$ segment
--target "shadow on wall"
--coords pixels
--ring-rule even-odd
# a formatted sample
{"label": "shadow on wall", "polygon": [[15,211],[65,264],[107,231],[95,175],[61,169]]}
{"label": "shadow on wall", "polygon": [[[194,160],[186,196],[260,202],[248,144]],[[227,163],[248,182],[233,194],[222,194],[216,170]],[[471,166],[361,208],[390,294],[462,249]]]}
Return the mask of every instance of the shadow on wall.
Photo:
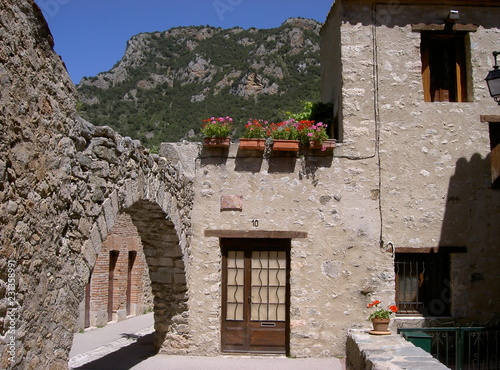
{"label": "shadow on wall", "polygon": [[481,322],[487,321],[500,311],[500,303],[496,298],[500,284],[500,276],[498,272],[498,257],[500,249],[500,191],[492,189],[490,173],[490,155],[483,159],[477,152],[469,160],[461,158],[457,161],[454,174],[450,179],[446,201],[446,205],[439,245],[446,247],[466,247],[466,253],[460,253],[452,254],[451,261],[452,311],[457,319],[464,318]]}

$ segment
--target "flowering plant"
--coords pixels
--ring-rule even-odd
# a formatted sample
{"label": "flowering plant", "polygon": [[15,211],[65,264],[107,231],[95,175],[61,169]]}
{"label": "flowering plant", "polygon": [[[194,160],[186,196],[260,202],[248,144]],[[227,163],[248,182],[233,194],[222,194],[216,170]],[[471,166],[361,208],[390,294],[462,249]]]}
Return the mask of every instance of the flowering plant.
{"label": "flowering plant", "polygon": [[[389,319],[391,314],[397,312],[398,310],[397,306],[393,305],[387,307],[389,308],[387,309],[380,308],[376,311],[371,314],[370,315],[368,319],[370,320],[374,318],[385,319]],[[375,300],[373,301],[367,305],[368,308],[375,307],[379,308],[377,306],[381,303],[379,300]]]}
{"label": "flowering plant", "polygon": [[272,139],[293,140],[299,140],[299,122],[294,119],[284,121],[277,123],[271,123],[269,127],[270,129],[270,136]]}
{"label": "flowering plant", "polygon": [[204,123],[201,130],[202,134],[207,137],[227,137],[233,129],[234,125],[233,124],[233,118],[226,116],[228,117],[217,117],[219,118],[212,117],[208,119],[203,120]]}
{"label": "flowering plant", "polygon": [[321,122],[315,123],[315,121],[309,120],[300,120],[298,129],[299,131],[300,140],[303,144],[307,144],[311,141],[322,143],[328,139],[328,135],[326,131],[326,125]]}
{"label": "flowering plant", "polygon": [[268,122],[261,119],[252,119],[248,121],[248,122],[245,126],[245,128],[244,132],[242,136],[244,138],[267,138],[269,134],[268,133],[269,129],[268,126]]}

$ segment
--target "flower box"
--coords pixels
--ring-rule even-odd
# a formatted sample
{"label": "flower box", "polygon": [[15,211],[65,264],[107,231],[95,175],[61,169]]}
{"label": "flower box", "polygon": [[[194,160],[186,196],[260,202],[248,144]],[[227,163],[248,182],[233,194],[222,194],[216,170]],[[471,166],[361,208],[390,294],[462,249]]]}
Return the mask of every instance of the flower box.
{"label": "flower box", "polygon": [[265,148],[266,139],[256,138],[240,138],[239,141],[239,147],[240,149],[251,150],[264,150]]}
{"label": "flower box", "polygon": [[291,140],[277,139],[273,139],[273,145],[272,149],[275,151],[287,151],[298,152],[299,150],[300,141],[298,140]]}
{"label": "flower box", "polygon": [[309,141],[309,148],[315,150],[320,150],[324,151],[329,150],[333,150],[335,147],[335,140],[333,139],[328,139],[322,142],[322,143],[318,141],[312,141],[314,140]]}
{"label": "flower box", "polygon": [[225,148],[230,146],[230,138],[228,137],[206,137],[203,139],[203,143],[204,147],[221,147]]}

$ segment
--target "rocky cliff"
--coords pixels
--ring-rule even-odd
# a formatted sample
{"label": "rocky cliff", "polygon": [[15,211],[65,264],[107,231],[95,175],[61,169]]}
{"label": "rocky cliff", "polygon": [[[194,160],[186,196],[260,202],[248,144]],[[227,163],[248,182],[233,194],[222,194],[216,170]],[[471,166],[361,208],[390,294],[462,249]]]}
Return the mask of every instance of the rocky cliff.
{"label": "rocky cliff", "polygon": [[244,29],[240,28],[224,29],[205,26],[197,27],[181,27],[162,32],[138,34],[129,40],[124,56],[111,70],[94,77],[84,78],[77,87],[80,94],[79,110],[82,116],[94,123],[110,125],[123,134],[140,139],[146,146],[157,145],[163,141],[176,141],[187,136],[195,140],[202,119],[216,115],[231,115],[242,127],[248,118],[281,119],[283,111],[300,111],[302,100],[317,100],[319,96],[319,31],[321,24],[312,19],[290,18],[276,29]]}

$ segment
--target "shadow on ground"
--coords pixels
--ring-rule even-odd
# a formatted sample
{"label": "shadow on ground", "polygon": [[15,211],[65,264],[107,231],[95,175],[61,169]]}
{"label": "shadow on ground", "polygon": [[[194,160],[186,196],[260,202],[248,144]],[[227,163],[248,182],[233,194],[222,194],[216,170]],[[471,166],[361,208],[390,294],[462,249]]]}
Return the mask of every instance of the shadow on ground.
{"label": "shadow on ground", "polygon": [[95,370],[101,369],[112,370],[124,370],[129,369],[144,361],[144,360],[157,354],[153,344],[153,333],[140,337],[136,342],[131,344],[105,356],[97,360],[85,364],[81,366],[72,368],[76,370],[78,369]]}

